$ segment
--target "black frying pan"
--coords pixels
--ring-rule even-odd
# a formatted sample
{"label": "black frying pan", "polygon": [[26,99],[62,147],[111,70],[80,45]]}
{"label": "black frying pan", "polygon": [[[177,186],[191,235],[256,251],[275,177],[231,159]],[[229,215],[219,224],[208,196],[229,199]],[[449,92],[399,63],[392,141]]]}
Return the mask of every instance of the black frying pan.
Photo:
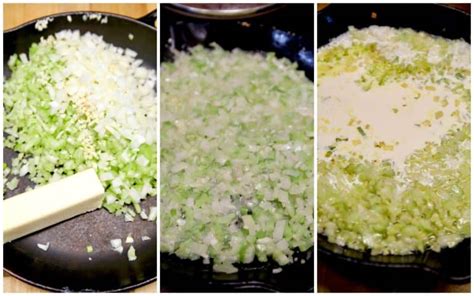
{"label": "black frying pan", "polygon": [[[297,62],[300,68],[305,71],[307,77],[312,80],[314,76],[313,34],[314,6],[310,4],[293,4],[291,5],[281,5],[270,13],[261,15],[229,20],[221,19],[219,20],[180,14],[174,8],[167,5],[162,5],[160,23],[162,60],[170,61],[173,57],[169,47],[174,46],[179,50],[185,50],[198,44],[208,45],[214,41],[225,49],[240,48],[244,50],[256,52],[274,52],[280,57],[284,57]],[[162,292],[235,291],[290,291],[297,292],[312,291],[314,283],[314,271],[313,249],[307,252],[298,254],[299,262],[305,258],[306,264],[295,263],[284,267],[281,273],[273,274],[272,269],[279,267],[275,262],[244,264],[238,266],[239,272],[234,274],[226,274],[214,273],[211,266],[202,264],[201,260],[196,261],[182,260],[173,255],[162,253],[160,271]]]}
{"label": "black frying pan", "polygon": [[[439,253],[431,251],[405,256],[371,256],[369,252],[361,252],[338,246],[329,242],[325,236],[318,234],[318,260],[323,261],[365,281],[391,291],[409,290],[414,291],[434,285],[440,277],[455,283],[465,283],[470,281],[470,239],[465,239],[462,243],[451,249],[444,249]],[[318,12],[318,47],[325,45],[332,39],[347,31],[349,26],[360,28],[372,25],[389,26],[399,28],[410,28],[451,39],[463,39],[470,43],[470,15],[446,6],[431,4],[332,4]]]}
{"label": "black frying pan", "polygon": [[[116,217],[101,209],[77,217],[4,245],[4,269],[13,276],[38,287],[54,291],[120,291],[140,286],[156,279],[157,265],[156,224],[139,219],[132,223],[126,223],[123,217]],[[4,32],[4,78],[11,76],[7,64],[8,58],[15,53],[27,53],[31,43],[39,41],[41,36],[47,36],[65,29],[79,29],[81,33],[90,32],[102,35],[105,41],[121,47],[136,50],[139,58],[144,60],[144,65],[151,69],[156,69],[156,51],[157,37],[156,30],[153,26],[156,18],[156,10],[138,20],[114,14],[102,13],[108,17],[108,24],[101,24],[95,20],[83,22],[82,17],[86,12],[75,12],[52,15],[54,19],[42,33],[34,28],[36,19],[13,29]],[[129,245],[123,241],[130,232],[135,240],[134,245],[138,259],[132,263],[128,261],[126,253]],[[110,239],[121,238],[124,248],[124,254],[119,254],[111,250]],[[19,187],[12,192],[7,192],[6,198],[24,191],[25,187],[31,184],[26,177],[21,179]],[[10,165],[15,153],[8,149],[3,149],[4,161]],[[151,206],[156,206],[156,197],[147,199],[142,206],[147,209]],[[36,244],[50,242],[50,246],[47,252],[40,250]],[[90,244],[94,249],[93,253],[87,254],[85,247]],[[152,240],[144,241],[140,240],[145,234]],[[72,15],[72,23],[67,22],[67,15]],[[134,36],[133,40],[129,40],[128,36],[131,32]]]}

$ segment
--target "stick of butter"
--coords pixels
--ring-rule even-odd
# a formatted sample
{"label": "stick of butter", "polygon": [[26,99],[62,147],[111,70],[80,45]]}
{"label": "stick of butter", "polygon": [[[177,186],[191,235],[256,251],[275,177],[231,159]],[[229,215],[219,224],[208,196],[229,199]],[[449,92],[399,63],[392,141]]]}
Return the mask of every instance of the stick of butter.
{"label": "stick of butter", "polygon": [[3,208],[4,243],[8,242],[68,219],[83,213],[97,209],[101,206],[101,201],[104,189],[98,177],[93,169],[89,169],[38,188],[12,197],[3,201]]}

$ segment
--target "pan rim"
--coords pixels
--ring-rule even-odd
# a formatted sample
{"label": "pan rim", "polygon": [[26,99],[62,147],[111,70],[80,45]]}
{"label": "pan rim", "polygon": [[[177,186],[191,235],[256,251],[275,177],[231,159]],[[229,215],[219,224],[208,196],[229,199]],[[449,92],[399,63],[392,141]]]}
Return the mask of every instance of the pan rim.
{"label": "pan rim", "polygon": [[424,5],[441,7],[455,11],[463,14],[466,16],[470,17],[471,13],[449,5],[444,3],[327,3],[328,5],[323,8],[322,9],[317,11],[318,16],[320,15],[318,14],[323,14],[328,8],[332,7],[339,5],[355,4],[364,5],[370,5],[374,6],[381,5],[392,5],[390,4],[399,5]]}
{"label": "pan rim", "polygon": [[[9,29],[3,31],[4,35],[5,34],[20,30],[25,27],[33,24],[40,20],[50,17],[54,18],[59,17],[64,17],[78,15],[84,15],[97,13],[103,15],[135,23],[144,27],[152,30],[156,32],[157,28],[141,21],[137,17],[137,19],[127,16],[115,13],[106,12],[93,10],[74,10],[70,11],[62,12],[42,16],[28,21]],[[99,25],[108,25],[106,24],[96,23]],[[146,16],[147,14],[143,15]]]}
{"label": "pan rim", "polygon": [[156,281],[158,276],[152,277],[154,278],[147,279],[138,283],[130,285],[116,289],[104,290],[68,290],[56,288],[38,283],[25,278],[14,272],[4,267],[3,270],[13,277],[24,282],[29,284],[35,287],[54,292],[105,292],[103,293],[121,292],[126,291],[137,288]]}

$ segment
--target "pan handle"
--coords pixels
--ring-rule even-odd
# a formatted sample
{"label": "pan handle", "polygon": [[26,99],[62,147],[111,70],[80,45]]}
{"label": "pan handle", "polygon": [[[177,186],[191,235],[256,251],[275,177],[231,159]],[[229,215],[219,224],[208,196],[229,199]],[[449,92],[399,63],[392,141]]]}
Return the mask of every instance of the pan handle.
{"label": "pan handle", "polygon": [[154,10],[141,17],[136,20],[139,21],[155,28],[158,26],[156,26],[157,16],[157,9],[154,9]]}

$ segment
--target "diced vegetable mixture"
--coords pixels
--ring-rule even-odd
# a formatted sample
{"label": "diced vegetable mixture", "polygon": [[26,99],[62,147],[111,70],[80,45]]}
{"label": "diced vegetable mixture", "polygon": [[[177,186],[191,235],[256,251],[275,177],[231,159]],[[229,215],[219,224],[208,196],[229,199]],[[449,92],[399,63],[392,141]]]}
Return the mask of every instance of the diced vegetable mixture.
{"label": "diced vegetable mixture", "polygon": [[[82,35],[77,31],[64,30],[31,45],[29,52],[11,56],[8,63],[11,73],[4,85],[4,131],[7,135],[4,141],[5,146],[17,152],[18,156],[12,160],[11,175],[26,176],[36,184],[44,184],[92,167],[96,170],[106,190],[103,205],[111,213],[124,214],[132,220],[141,210],[140,201],[151,195],[156,195],[157,169],[157,158],[156,123],[157,117],[156,72],[146,68],[133,50],[116,47],[103,41],[103,37],[89,33]],[[6,184],[9,189],[15,188],[14,179]]]}
{"label": "diced vegetable mixture", "polygon": [[281,265],[290,264],[295,249],[308,250],[313,244],[313,85],[297,67],[286,59],[277,59],[273,53],[262,54],[250,53],[239,50],[226,51],[217,46],[210,50],[197,45],[190,53],[176,52],[174,61],[162,64],[161,79],[161,251],[173,253],[182,258],[196,259],[203,258],[205,263],[213,259],[215,272],[235,272],[234,263],[249,263],[255,259],[264,262],[271,258]]}

